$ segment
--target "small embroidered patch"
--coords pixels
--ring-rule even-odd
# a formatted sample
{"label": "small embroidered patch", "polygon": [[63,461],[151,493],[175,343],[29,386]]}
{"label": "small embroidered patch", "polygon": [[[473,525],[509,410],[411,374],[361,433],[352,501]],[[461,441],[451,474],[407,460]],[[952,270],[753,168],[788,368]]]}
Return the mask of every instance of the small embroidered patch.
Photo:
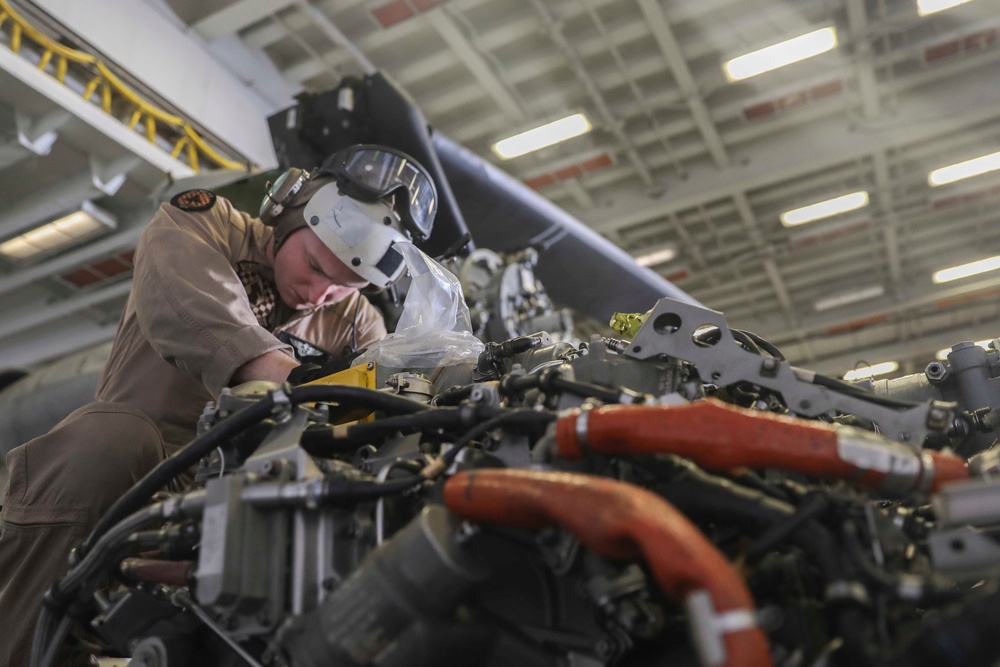
{"label": "small embroidered patch", "polygon": [[204,211],[210,209],[215,203],[217,198],[215,194],[209,191],[202,189],[192,189],[175,195],[170,201],[170,204],[179,209],[186,211],[193,212]]}

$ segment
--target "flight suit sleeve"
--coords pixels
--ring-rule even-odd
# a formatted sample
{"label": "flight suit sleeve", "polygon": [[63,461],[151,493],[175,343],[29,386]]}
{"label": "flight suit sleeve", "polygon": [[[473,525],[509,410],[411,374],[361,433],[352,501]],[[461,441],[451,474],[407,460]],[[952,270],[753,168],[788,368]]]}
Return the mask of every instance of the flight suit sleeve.
{"label": "flight suit sleeve", "polygon": [[358,295],[361,300],[357,321],[357,349],[364,349],[387,336],[387,331],[383,316],[366,298]]}
{"label": "flight suit sleeve", "polygon": [[229,383],[236,370],[247,362],[273,350],[292,351],[258,323],[250,307],[246,292],[233,267],[241,259],[246,257],[251,243],[252,218],[238,211],[226,200],[212,196],[214,203],[206,210],[183,210],[167,203],[163,204],[140,239],[136,250],[133,295],[138,323],[153,349],[165,360],[202,383],[215,396]]}

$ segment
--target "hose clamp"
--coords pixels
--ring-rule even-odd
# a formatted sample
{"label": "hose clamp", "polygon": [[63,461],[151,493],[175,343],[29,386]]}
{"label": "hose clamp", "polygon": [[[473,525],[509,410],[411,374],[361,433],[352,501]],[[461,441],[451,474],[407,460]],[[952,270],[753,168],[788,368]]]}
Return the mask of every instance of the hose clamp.
{"label": "hose clamp", "polygon": [[931,491],[936,475],[936,469],[934,459],[928,451],[920,451],[920,458],[922,468],[921,475],[918,481],[916,491],[922,494],[926,494]]}
{"label": "hose clamp", "polygon": [[589,456],[591,453],[589,434],[589,416],[594,406],[585,403],[580,409],[575,421],[575,432],[577,440],[581,453],[585,456]]}
{"label": "hose clamp", "polygon": [[[276,416],[283,416],[286,418],[290,413],[292,406],[291,398],[288,393],[291,387],[288,383],[284,383],[276,388],[269,392],[271,399],[273,403],[272,414]],[[284,421],[284,419],[279,419],[279,421]]]}
{"label": "hose clamp", "polygon": [[689,594],[684,602],[690,621],[691,636],[702,665],[713,667],[724,664],[726,660],[726,650],[723,638],[725,634],[757,628],[758,624],[755,612],[751,609],[736,609],[719,613],[715,611],[714,604],[709,591],[702,589]]}
{"label": "hose clamp", "polygon": [[837,455],[840,460],[853,466],[863,472],[876,472],[885,475],[879,490],[894,496],[905,495],[913,490],[919,479],[922,471],[921,460],[917,452],[907,447],[891,441],[874,433],[851,427],[840,426],[837,430]]}

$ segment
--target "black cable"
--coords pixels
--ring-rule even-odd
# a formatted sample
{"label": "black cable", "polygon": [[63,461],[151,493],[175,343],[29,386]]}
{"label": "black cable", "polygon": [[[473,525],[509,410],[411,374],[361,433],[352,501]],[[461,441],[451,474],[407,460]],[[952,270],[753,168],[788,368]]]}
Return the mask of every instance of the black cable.
{"label": "black cable", "polygon": [[475,417],[474,410],[464,410],[460,408],[448,407],[441,407],[422,413],[384,418],[373,422],[354,425],[347,428],[347,435],[351,440],[366,439],[381,439],[403,430],[418,430],[442,428],[450,428],[461,426],[464,420]]}
{"label": "black cable", "polygon": [[804,523],[813,519],[829,507],[829,502],[827,498],[817,494],[796,509],[795,513],[784,520],[771,526],[750,545],[745,554],[746,561],[753,563],[782,543]]}
{"label": "black cable", "polygon": [[380,419],[373,422],[357,424],[349,427],[346,436],[335,436],[333,427],[325,425],[308,429],[300,435],[300,445],[310,455],[328,458],[337,454],[352,452],[363,446],[392,436],[399,432],[423,431],[439,429],[452,430],[459,427],[472,425],[477,421],[496,415],[500,408],[486,408],[486,406],[468,406],[464,408],[438,408],[420,413]]}
{"label": "black cable", "polygon": [[[721,522],[741,524],[752,532],[765,532],[788,521],[796,512],[795,506],[706,471],[686,459],[670,455],[658,455],[642,459],[641,470],[653,473],[652,488],[684,514],[697,522]],[[836,581],[844,578],[844,568],[837,557],[838,551],[833,533],[813,517],[806,517],[802,522],[797,521],[785,537],[807,553],[820,569],[827,580]]]}
{"label": "black cable", "polygon": [[301,433],[299,440],[300,447],[309,455],[320,458],[331,458],[336,455],[352,453],[367,443],[360,440],[335,437],[333,425],[311,426]]}
{"label": "black cable", "polygon": [[61,579],[53,584],[44,597],[42,611],[37,622],[32,644],[32,667],[52,667],[60,649],[73,622],[72,618],[65,611],[78,601],[91,594],[96,587],[106,562],[128,535],[163,517],[163,503],[157,503],[129,516],[124,520],[110,527],[94,545],[87,555]]}
{"label": "black cable", "polygon": [[547,425],[558,417],[554,414],[543,412],[538,412],[528,409],[516,409],[491,418],[473,427],[454,442],[452,447],[441,457],[447,468],[453,463],[462,449],[469,445],[472,441],[489,431],[500,426],[508,425],[512,422],[520,422],[520,426],[534,426]]}
{"label": "black cable", "polygon": [[736,341],[745,349],[759,356],[763,356],[761,349],[745,332],[732,328],[731,333]]}
{"label": "black cable", "polygon": [[610,389],[598,385],[572,380],[562,377],[559,371],[553,367],[536,374],[516,376],[506,376],[500,380],[499,388],[502,393],[509,395],[521,393],[529,389],[538,388],[547,393],[553,390],[564,391],[585,398],[595,398],[605,403],[617,403],[621,400],[623,391]]}
{"label": "black cable", "polygon": [[394,480],[382,482],[332,480],[324,482],[323,489],[323,503],[331,505],[347,504],[375,499],[403,492],[419,485],[426,481],[419,473]]}
{"label": "black cable", "polygon": [[[59,653],[74,623],[72,616],[64,615],[60,618],[53,610],[43,607],[39,619],[33,639],[30,667],[50,667],[55,664]],[[49,630],[47,625],[57,623],[54,633]]]}
{"label": "black cable", "polygon": [[886,407],[901,409],[905,409],[920,406],[921,403],[883,397],[850,384],[846,382],[818,374],[815,374],[811,383],[844,394]]}
{"label": "black cable", "polygon": [[432,400],[432,404],[438,406],[447,406],[456,405],[470,396],[476,384],[470,384],[468,385],[458,385],[451,387],[436,395]]}
{"label": "black cable", "polygon": [[[154,494],[221,444],[271,415],[281,392],[271,392],[267,396],[229,417],[154,468],[116,502],[101,518],[86,540],[76,551],[78,562],[60,581],[53,585],[46,597],[46,613],[40,615],[33,644],[33,667],[50,667],[57,654],[73,621],[62,612],[80,595],[80,590],[100,572],[104,561],[125,537],[150,521],[161,519],[163,504],[142,507]],[[430,410],[424,404],[394,395],[362,388],[336,385],[314,385],[292,388],[285,397],[290,405],[314,402],[329,402],[346,403],[398,413],[413,414]],[[423,481],[419,474],[410,478],[384,483],[353,483],[346,485],[329,485],[330,500],[360,499],[404,491]]]}
{"label": "black cable", "polygon": [[777,347],[762,337],[752,332],[745,330],[740,330],[740,332],[746,336],[761,348],[775,358],[784,361],[785,357]]}
{"label": "black cable", "polygon": [[[324,502],[332,504],[356,502],[378,498],[402,492],[422,484],[426,480],[420,473],[387,482],[362,482],[339,480],[329,480],[324,483]],[[454,442],[452,447],[441,458],[441,463],[445,469],[451,466],[461,451],[478,437],[495,428],[506,426],[536,427],[550,423],[557,418],[554,414],[526,409],[515,409],[493,417],[473,427]]]}
{"label": "black cable", "polygon": [[738,473],[734,477],[735,481],[756,491],[758,491],[770,497],[786,502],[792,502],[793,499],[788,492],[777,487],[760,478],[754,471],[746,470]]}
{"label": "black cable", "polygon": [[115,502],[108,511],[104,513],[85,541],[77,549],[77,557],[85,557],[98,540],[113,526],[140,508],[158,491],[164,488],[167,484],[231,438],[269,416],[274,406],[274,399],[270,395],[226,419],[212,429],[157,465]]}
{"label": "black cable", "polygon": [[[105,531],[128,515],[138,510],[158,491],[198,462],[202,458],[234,436],[269,416],[276,405],[273,392],[266,397],[229,417],[158,465],[112,505],[102,517],[86,540],[78,549],[78,556],[84,556]],[[349,404],[389,412],[411,414],[431,409],[424,404],[395,395],[364,388],[339,385],[311,385],[295,387],[287,395],[290,405],[312,402],[336,402],[340,404]]]}
{"label": "black cable", "polygon": [[[902,583],[898,577],[879,567],[869,559],[865,549],[861,542],[857,529],[853,522],[847,521],[842,528],[846,550],[852,561],[859,569],[861,573],[868,581],[885,589],[896,595]],[[954,601],[964,597],[964,593],[950,586],[939,585],[929,577],[922,577],[922,588],[919,601],[924,604],[930,604],[935,605]]]}

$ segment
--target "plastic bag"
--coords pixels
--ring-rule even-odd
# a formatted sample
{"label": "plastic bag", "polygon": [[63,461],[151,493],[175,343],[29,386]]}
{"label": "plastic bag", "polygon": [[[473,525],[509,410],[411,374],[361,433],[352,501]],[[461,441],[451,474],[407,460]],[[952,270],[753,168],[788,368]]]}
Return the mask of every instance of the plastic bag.
{"label": "plastic bag", "polygon": [[486,346],[472,334],[471,320],[458,278],[411,243],[397,243],[394,247],[402,253],[411,278],[411,282],[395,332],[374,344],[357,359],[356,363],[374,362],[379,365],[398,369],[427,370],[476,360]]}

